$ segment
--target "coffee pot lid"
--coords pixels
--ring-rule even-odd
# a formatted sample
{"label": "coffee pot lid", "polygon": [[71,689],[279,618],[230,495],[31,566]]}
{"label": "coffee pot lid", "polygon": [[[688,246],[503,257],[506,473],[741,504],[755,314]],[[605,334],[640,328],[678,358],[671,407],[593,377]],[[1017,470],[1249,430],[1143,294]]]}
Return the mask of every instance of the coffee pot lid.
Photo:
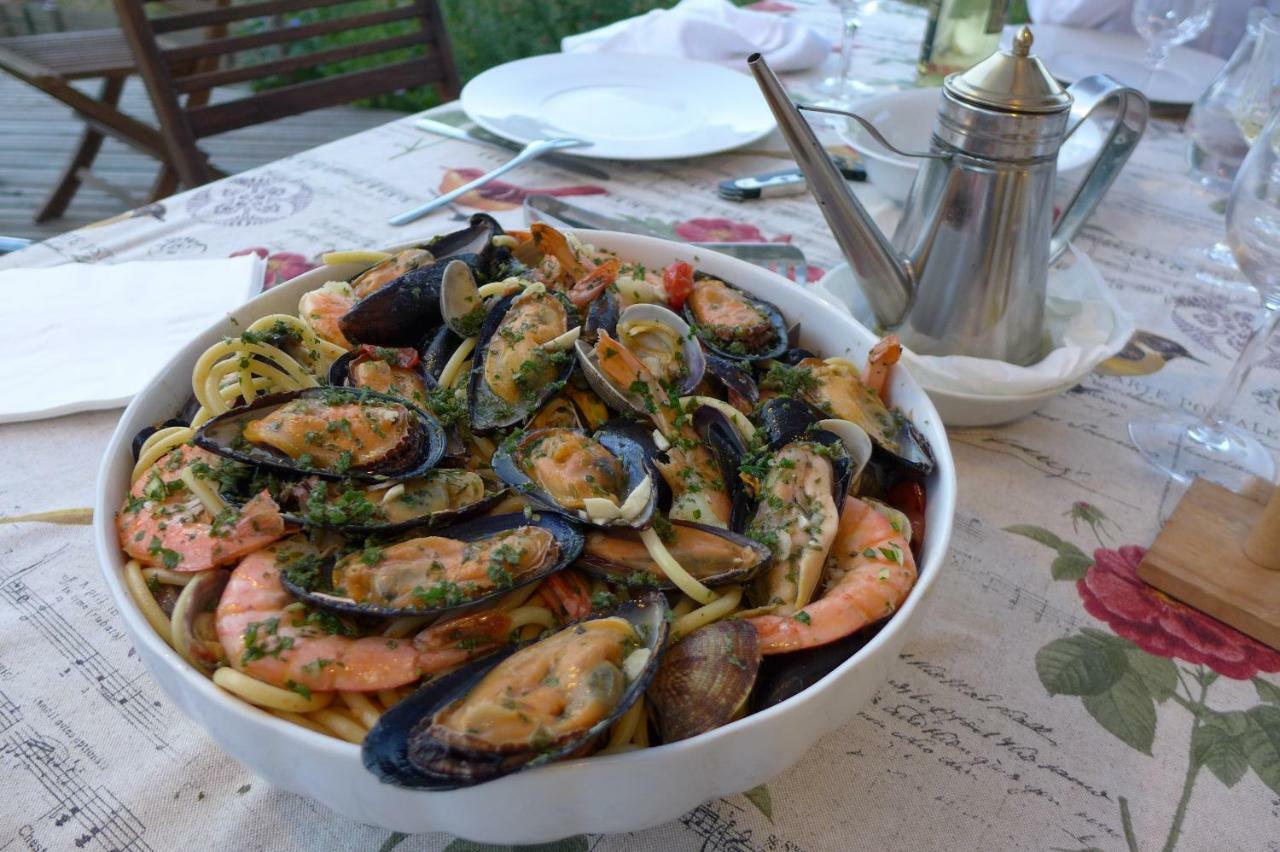
{"label": "coffee pot lid", "polygon": [[949,75],[944,84],[948,92],[965,101],[985,107],[1008,112],[1043,113],[1056,112],[1069,108],[1073,98],[1052,76],[1038,57],[1030,55],[1033,36],[1029,28],[1025,26],[1015,35],[1010,51],[998,51],[967,70]]}

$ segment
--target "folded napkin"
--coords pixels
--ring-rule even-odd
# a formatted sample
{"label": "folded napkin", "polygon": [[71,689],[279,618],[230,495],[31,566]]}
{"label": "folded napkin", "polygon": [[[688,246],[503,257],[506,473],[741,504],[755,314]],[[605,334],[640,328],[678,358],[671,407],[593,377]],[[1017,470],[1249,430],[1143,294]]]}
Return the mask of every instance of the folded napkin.
{"label": "folded napkin", "polygon": [[0,338],[0,422],[35,420],[76,412],[113,408],[126,404],[183,345],[261,289],[265,262],[253,255],[217,260],[130,262],[112,265],[67,264],[43,269],[0,270],[0,327],[10,331]]}
{"label": "folded napkin", "polygon": [[[1133,318],[1115,301],[1099,271],[1087,256],[1070,247],[1062,259],[1049,270],[1045,319],[1046,355],[1037,363],[1024,367],[1001,361],[965,356],[923,356],[905,349],[902,357],[915,378],[926,388],[985,396],[1024,395],[1071,387],[1103,361],[1121,351],[1134,332]],[[850,314],[870,328],[877,326],[870,305],[845,265],[841,266],[815,287],[816,294]]]}
{"label": "folded napkin", "polygon": [[747,55],[760,52],[775,71],[796,71],[819,65],[830,53],[832,44],[811,28],[776,14],[739,9],[726,0],[683,0],[671,10],[653,10],[644,15],[623,20],[599,29],[564,38],[561,43],[563,52],[605,52],[675,56],[724,64],[740,71]]}

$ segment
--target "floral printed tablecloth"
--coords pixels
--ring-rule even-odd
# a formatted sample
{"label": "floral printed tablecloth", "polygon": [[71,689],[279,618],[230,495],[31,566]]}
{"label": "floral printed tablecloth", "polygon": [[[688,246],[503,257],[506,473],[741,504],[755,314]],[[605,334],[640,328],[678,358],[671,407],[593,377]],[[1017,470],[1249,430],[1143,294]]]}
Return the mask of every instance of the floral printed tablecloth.
{"label": "floral printed tablecloth", "polygon": [[[1280,849],[1280,655],[1142,585],[1134,573],[1143,550],[1177,501],[1178,491],[1144,464],[1126,440],[1125,422],[1152,405],[1198,410],[1240,345],[1258,301],[1237,274],[1210,261],[1204,251],[1223,234],[1222,211],[1186,177],[1181,127],[1158,120],[1077,244],[1090,254],[1142,330],[1125,353],[1033,416],[1003,428],[952,430],[961,492],[952,552],[924,625],[873,702],[793,769],[744,796],[701,804],[670,825],[626,836],[574,836],[542,849],[815,850],[861,849]],[[476,850],[488,848],[442,835],[404,836],[355,824],[252,777],[168,704],[136,659],[101,585],[87,526],[16,523],[0,529],[0,849],[235,849]],[[776,136],[743,151],[686,162],[605,165],[609,178],[591,182],[543,164],[530,166],[405,230],[388,228],[385,218],[502,161],[501,153],[424,134],[405,119],[67,234],[0,261],[0,267],[264,253],[277,281],[306,270],[327,249],[384,245],[446,230],[479,209],[515,225],[526,193],[551,192],[687,240],[790,241],[806,251],[812,279],[839,259],[815,205],[808,196],[737,205],[714,197],[718,180],[781,167],[786,148]],[[117,411],[0,427],[0,514],[8,516],[91,505],[93,474]],[[884,88],[909,85],[923,22],[918,10],[881,2],[858,37],[858,66],[864,79]],[[1273,449],[1280,444],[1280,349],[1253,376],[1233,418]],[[832,6],[770,2],[768,8],[838,30]],[[821,71],[789,81],[799,95],[809,94]],[[873,211],[889,211],[872,186],[858,189]],[[456,105],[438,115],[461,123]]]}

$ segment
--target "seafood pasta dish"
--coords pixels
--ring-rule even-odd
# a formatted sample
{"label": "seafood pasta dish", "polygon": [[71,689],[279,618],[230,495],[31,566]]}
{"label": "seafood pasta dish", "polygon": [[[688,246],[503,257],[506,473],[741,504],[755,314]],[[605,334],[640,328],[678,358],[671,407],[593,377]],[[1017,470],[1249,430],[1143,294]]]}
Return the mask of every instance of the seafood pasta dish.
{"label": "seafood pasta dish", "polygon": [[477,214],[464,229],[397,253],[342,252],[325,259],[365,270],[303,294],[296,314],[266,315],[216,343],[196,361],[188,405],[134,437],[135,468],[115,519],[128,591],[151,626],[184,660],[229,693],[288,722],[361,745],[364,765],[385,783],[440,790],[472,785],[559,759],[643,749],[695,737],[787,699],[819,681],[867,642],[911,594],[925,528],[925,479],[935,464],[927,439],[885,394],[901,348],[892,336],[879,341],[864,364],[801,348],[785,310],[683,261],[652,269],[541,224],[506,233],[491,216]]}

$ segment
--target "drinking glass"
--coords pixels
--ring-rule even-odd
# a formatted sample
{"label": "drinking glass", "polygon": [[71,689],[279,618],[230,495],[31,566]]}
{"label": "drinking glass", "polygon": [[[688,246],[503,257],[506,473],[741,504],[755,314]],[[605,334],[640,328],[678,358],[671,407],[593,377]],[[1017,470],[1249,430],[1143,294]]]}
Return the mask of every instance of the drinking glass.
{"label": "drinking glass", "polygon": [[1150,96],[1148,90],[1157,72],[1163,67],[1171,48],[1191,40],[1204,31],[1210,23],[1217,0],[1135,0],[1130,14],[1135,31],[1147,42],[1147,51],[1144,61],[1146,75],[1139,89]]}
{"label": "drinking glass", "polygon": [[1227,206],[1227,241],[1242,272],[1259,291],[1263,307],[1242,350],[1213,403],[1201,417],[1187,412],[1164,411],[1136,419],[1129,424],[1130,438],[1149,462],[1184,484],[1197,476],[1239,490],[1255,477],[1273,483],[1277,469],[1271,453],[1254,438],[1228,421],[1229,412],[1252,368],[1267,352],[1269,339],[1280,319],[1280,112],[1278,108],[1258,134],[1238,172]]}
{"label": "drinking glass", "polygon": [[842,31],[838,69],[836,75],[825,79],[818,85],[818,90],[825,98],[819,105],[847,108],[854,105],[856,101],[874,94],[874,88],[853,77],[854,38],[862,24],[862,17],[877,10],[878,0],[836,0],[842,19]]}

